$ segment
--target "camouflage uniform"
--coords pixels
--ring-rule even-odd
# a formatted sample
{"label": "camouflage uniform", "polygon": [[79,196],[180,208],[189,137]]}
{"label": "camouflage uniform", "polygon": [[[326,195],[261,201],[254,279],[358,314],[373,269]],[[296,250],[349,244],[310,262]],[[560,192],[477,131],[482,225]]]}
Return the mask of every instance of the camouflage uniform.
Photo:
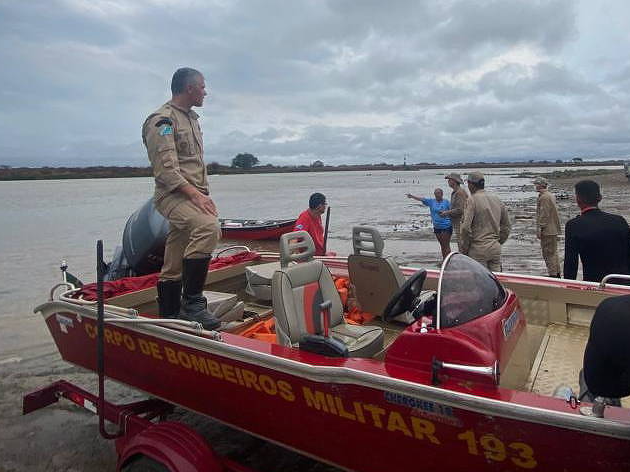
{"label": "camouflage uniform", "polygon": [[536,223],[537,235],[540,239],[542,254],[547,267],[549,276],[556,277],[560,275],[560,267],[557,248],[558,235],[560,234],[560,224],[559,217],[554,195],[545,189],[539,192],[537,202]]}
{"label": "camouflage uniform", "polygon": [[461,222],[468,197],[467,191],[460,187],[457,190],[452,192],[450,204],[451,204],[451,209],[444,212],[445,216],[450,217],[453,228],[453,233],[456,235],[459,253],[462,251],[461,239],[460,232]]}
{"label": "camouflage uniform", "polygon": [[510,233],[511,227],[508,216],[507,209],[497,196],[480,188],[468,198],[460,230],[461,238],[461,252],[478,261],[492,271],[501,271],[501,246],[507,239]]}
{"label": "camouflage uniform", "polygon": [[203,145],[202,134],[198,121],[198,114],[191,110],[187,111],[169,101],[146,119],[142,131],[143,141],[147,149],[155,180],[155,188],[154,199],[157,210],[169,221],[170,225],[165,251],[164,262],[159,280],[181,280],[183,259],[209,258],[221,235],[220,225],[216,216],[205,214],[182,193],[175,191],[183,185],[190,184],[205,195],[209,195],[207,173],[203,158]]}

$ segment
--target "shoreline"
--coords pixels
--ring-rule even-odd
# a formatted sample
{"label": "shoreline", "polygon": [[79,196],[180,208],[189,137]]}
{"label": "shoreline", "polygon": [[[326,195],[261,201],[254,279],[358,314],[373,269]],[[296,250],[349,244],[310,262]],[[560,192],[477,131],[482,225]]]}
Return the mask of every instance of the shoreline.
{"label": "shoreline", "polygon": [[[624,160],[608,160],[606,161],[557,162],[544,161],[532,162],[503,162],[491,163],[481,162],[442,164],[425,163],[404,165],[384,164],[369,165],[365,164],[357,165],[321,166],[259,166],[248,169],[235,168],[214,163],[207,164],[208,175],[259,174],[317,172],[371,171],[407,171],[452,169],[505,168],[518,167],[522,168],[541,167],[559,167],[574,168],[598,166],[603,167],[610,167],[623,166]],[[62,167],[18,167],[0,166],[0,181],[49,180],[58,180],[79,179],[153,177],[151,167],[120,166]]]}

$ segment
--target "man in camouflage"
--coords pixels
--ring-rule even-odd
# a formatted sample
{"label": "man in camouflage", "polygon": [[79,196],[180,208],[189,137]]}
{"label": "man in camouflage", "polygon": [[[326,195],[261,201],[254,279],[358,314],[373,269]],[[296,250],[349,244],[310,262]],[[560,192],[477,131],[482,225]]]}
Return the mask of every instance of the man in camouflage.
{"label": "man in camouflage", "polygon": [[550,277],[560,277],[560,267],[557,248],[558,235],[560,234],[560,223],[559,216],[554,195],[548,191],[548,181],[544,178],[540,177],[533,180],[536,190],[539,194],[537,201],[536,222],[536,233],[541,245],[542,253]]}
{"label": "man in camouflage", "polygon": [[461,222],[468,197],[467,192],[460,185],[464,183],[459,173],[449,173],[445,178],[452,190],[450,203],[451,209],[440,213],[441,216],[449,217],[451,220],[453,228],[453,234],[455,234],[457,241],[458,249],[461,253],[461,239],[460,232]]}
{"label": "man in camouflage", "polygon": [[511,228],[506,207],[496,195],[485,191],[485,176],[480,172],[473,172],[468,174],[467,181],[468,187],[471,194],[467,201],[460,230],[461,238],[461,252],[476,260],[492,271],[501,271],[501,246],[508,238]]}
{"label": "man in camouflage", "polygon": [[171,84],[172,98],[146,119],[142,129],[143,141],[147,149],[155,180],[154,201],[157,209],[169,222],[170,226],[165,249],[164,262],[157,285],[159,312],[162,317],[178,317],[186,320],[201,322],[206,329],[215,329],[221,324],[207,309],[207,302],[203,294],[211,254],[220,238],[221,232],[215,205],[209,193],[206,167],[203,160],[203,142],[197,114],[192,110],[192,106],[201,107],[206,94],[204,76],[199,71],[189,68],[181,68],[174,73]]}

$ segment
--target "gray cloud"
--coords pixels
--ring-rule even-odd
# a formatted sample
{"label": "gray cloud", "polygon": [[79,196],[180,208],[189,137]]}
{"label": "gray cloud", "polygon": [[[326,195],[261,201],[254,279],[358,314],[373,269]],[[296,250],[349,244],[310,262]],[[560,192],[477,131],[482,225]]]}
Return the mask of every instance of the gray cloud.
{"label": "gray cloud", "polygon": [[[211,96],[201,111],[208,161],[228,162],[237,152],[253,152],[264,162],[295,164],[320,159],[330,163],[399,161],[407,152],[413,160],[442,162],[498,158],[570,157],[577,154],[621,156],[630,154],[630,112],[628,39],[623,21],[611,21],[604,10],[585,0],[513,1],[349,1],[202,1],[35,0],[27,2],[0,2],[0,81],[0,124],[3,130],[0,163],[57,165],[146,164],[146,157],[140,141],[140,128],[145,116],[169,98],[169,80],[174,69],[189,64],[205,73]],[[609,0],[606,8],[618,18],[627,17],[630,7],[620,0]]]}

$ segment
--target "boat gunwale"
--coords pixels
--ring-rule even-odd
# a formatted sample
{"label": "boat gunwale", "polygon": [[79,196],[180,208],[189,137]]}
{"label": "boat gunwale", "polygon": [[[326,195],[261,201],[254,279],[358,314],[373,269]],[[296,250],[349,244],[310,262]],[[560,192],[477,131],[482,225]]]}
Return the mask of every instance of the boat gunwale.
{"label": "boat gunwale", "polygon": [[[630,440],[630,424],[608,419],[597,418],[485,397],[419,383],[371,372],[348,366],[316,365],[300,360],[292,359],[256,350],[250,347],[239,346],[155,325],[141,325],[131,326],[127,323],[116,324],[115,318],[129,318],[118,314],[106,312],[109,318],[105,321],[121,328],[156,337],[161,340],[175,343],[210,354],[274,370],[318,383],[331,383],[348,384],[385,391],[411,397],[418,397],[478,414],[497,416],[508,419],[540,424],[625,440]],[[96,322],[97,314],[95,309],[57,300],[47,302],[37,306],[34,311],[41,312],[45,320],[58,313],[70,312],[82,316],[87,316]],[[536,393],[507,389],[506,390],[537,396]],[[370,358],[364,361],[376,362]]]}

